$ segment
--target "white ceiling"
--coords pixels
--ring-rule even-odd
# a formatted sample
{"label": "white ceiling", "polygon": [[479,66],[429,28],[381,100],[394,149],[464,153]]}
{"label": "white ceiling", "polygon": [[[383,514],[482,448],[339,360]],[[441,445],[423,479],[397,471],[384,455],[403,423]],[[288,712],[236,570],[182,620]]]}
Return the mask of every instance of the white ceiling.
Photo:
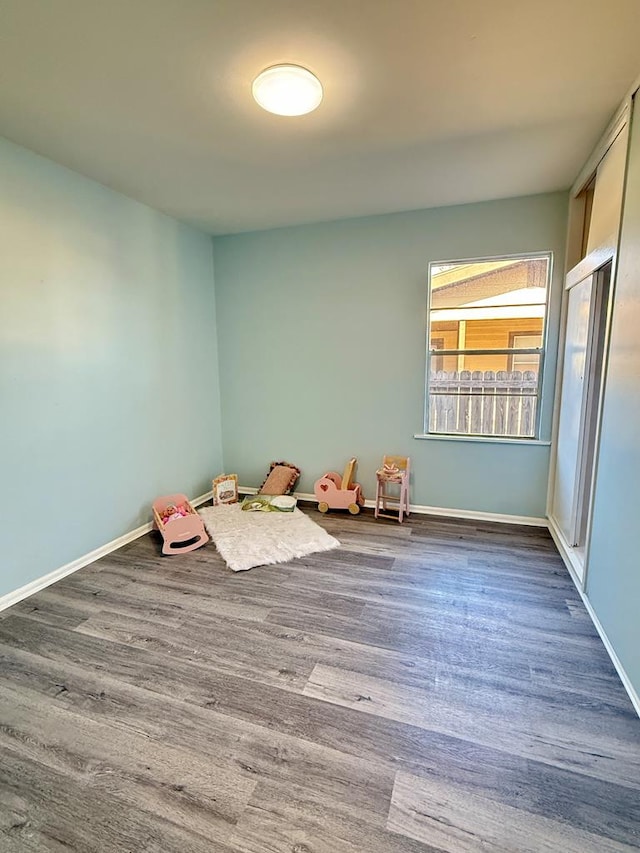
{"label": "white ceiling", "polygon": [[[640,0],[55,0],[0,0],[0,133],[83,174],[215,234],[543,192],[568,187],[640,68]],[[295,119],[263,113],[251,98],[251,79],[265,67],[283,60],[305,65],[321,78],[326,98],[317,112]]]}

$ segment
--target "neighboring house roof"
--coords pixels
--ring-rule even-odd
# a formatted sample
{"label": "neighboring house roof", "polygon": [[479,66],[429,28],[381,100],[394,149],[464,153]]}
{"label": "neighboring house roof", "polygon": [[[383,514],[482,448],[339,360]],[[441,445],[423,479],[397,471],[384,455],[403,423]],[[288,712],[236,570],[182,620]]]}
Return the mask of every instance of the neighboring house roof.
{"label": "neighboring house roof", "polygon": [[[519,258],[515,260],[500,260],[463,263],[431,267],[431,311],[449,309],[469,305],[488,306],[493,305],[497,306],[537,304],[546,304],[547,257],[534,258]],[[531,314],[519,313],[512,316],[534,316]]]}
{"label": "neighboring house roof", "polygon": [[507,260],[480,262],[475,261],[467,264],[463,263],[435,265],[432,269],[431,282],[432,290],[458,284],[463,281],[470,281],[509,267],[515,267],[522,266],[529,261],[517,260],[518,261]]}

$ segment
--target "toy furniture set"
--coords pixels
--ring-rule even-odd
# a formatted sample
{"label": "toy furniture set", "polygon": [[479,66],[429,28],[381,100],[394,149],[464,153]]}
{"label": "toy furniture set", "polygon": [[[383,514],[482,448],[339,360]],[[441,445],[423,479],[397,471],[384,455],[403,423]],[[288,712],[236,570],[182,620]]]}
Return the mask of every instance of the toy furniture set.
{"label": "toy furniture set", "polygon": [[355,457],[348,461],[342,476],[335,472],[328,472],[314,483],[314,495],[318,501],[318,508],[320,512],[325,513],[330,509],[347,509],[352,514],[358,514],[365,501],[360,484],[352,482],[353,476],[357,461]]}
{"label": "toy furniture set", "polygon": [[[402,524],[404,515],[410,515],[409,502],[410,458],[396,455],[385,455],[383,459],[383,465],[376,473],[376,485],[375,518],[383,517],[397,519]],[[388,508],[389,501],[397,510],[397,515],[389,515]],[[398,492],[394,494],[388,492],[389,488],[399,486]]]}
{"label": "toy furniture set", "polygon": [[153,503],[152,508],[154,520],[154,527],[159,530],[163,538],[163,544],[162,553],[167,555],[192,551],[204,545],[209,539],[202,520],[184,494],[173,494],[156,499]]}
{"label": "toy furniture set", "polygon": [[[375,518],[391,518],[402,523],[405,515],[410,515],[409,501],[410,457],[394,455],[384,455],[382,467],[376,472],[376,487]],[[314,492],[320,512],[325,513],[330,509],[346,509],[353,514],[358,514],[365,501],[361,485],[352,481],[357,459],[351,458],[347,464],[342,478],[335,472],[328,472],[314,483]],[[396,494],[389,490],[398,486]],[[390,508],[394,514],[389,513]]]}
{"label": "toy furniture set", "polygon": [[[162,553],[168,555],[193,551],[210,541],[202,519],[184,494],[179,493],[157,498],[152,505],[154,526],[163,537]],[[393,518],[402,523],[404,515],[409,515],[410,458],[401,456],[384,456],[382,466],[376,473],[377,485],[376,489],[375,518]],[[343,475],[330,471],[315,482],[314,491],[320,513],[326,513],[330,509],[345,509],[355,516],[366,503],[361,485],[353,481],[357,461],[354,456],[347,462]],[[286,462],[273,462],[258,494],[244,501],[242,510],[292,512],[296,504],[296,499],[288,496],[300,475],[300,469]],[[222,475],[213,480],[213,505],[238,502],[237,475]],[[389,515],[389,502],[397,507],[397,514]],[[399,487],[398,494],[391,494],[388,489],[395,486]]]}

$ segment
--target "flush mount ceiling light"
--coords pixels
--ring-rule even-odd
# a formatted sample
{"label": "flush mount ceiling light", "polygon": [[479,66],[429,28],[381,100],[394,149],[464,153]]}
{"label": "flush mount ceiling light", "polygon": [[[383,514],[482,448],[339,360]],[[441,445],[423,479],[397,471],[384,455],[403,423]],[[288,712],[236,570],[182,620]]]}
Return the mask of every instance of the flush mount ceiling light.
{"label": "flush mount ceiling light", "polygon": [[269,67],[260,73],[253,82],[252,89],[253,96],[257,103],[265,110],[278,115],[287,116],[297,116],[309,113],[317,108],[322,100],[323,94],[323,88],[317,77],[304,67],[291,64],[283,64]]}

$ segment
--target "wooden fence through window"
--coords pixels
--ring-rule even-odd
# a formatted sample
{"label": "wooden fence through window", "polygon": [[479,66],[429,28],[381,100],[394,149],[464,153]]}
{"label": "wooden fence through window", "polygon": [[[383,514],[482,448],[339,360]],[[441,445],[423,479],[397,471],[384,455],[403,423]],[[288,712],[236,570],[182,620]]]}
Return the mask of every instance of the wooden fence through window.
{"label": "wooden fence through window", "polygon": [[524,437],[535,436],[538,387],[538,377],[535,371],[472,371],[464,370],[457,372],[438,371],[432,374],[430,379],[429,420],[429,431],[439,433]]}

